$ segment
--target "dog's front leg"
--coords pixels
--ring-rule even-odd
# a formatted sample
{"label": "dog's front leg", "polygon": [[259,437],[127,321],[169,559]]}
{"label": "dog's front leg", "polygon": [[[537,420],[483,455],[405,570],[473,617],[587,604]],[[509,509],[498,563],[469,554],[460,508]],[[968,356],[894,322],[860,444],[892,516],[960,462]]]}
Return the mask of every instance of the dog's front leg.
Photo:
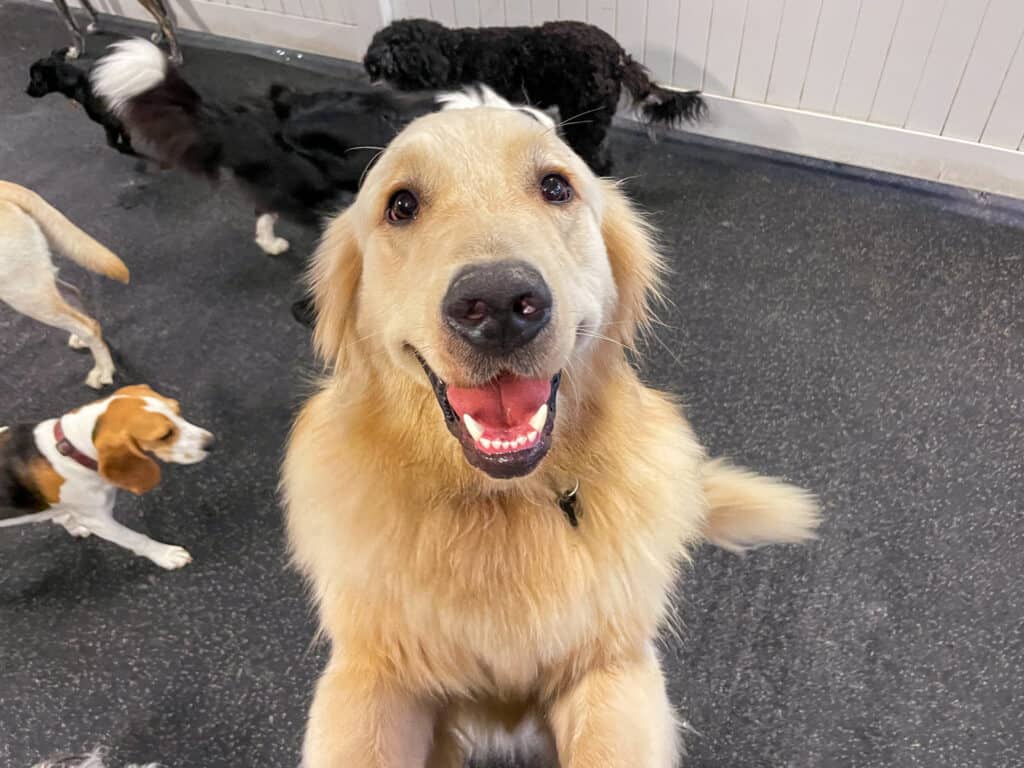
{"label": "dog's front leg", "polygon": [[156,541],[145,535],[132,530],[114,520],[112,510],[77,515],[76,521],[82,529],[131,551],[137,555],[147,558],[157,565],[167,570],[174,570],[182,567],[191,562],[192,558],[188,551],[181,547]]}
{"label": "dog's front leg", "polygon": [[432,740],[434,717],[433,707],[384,677],[373,660],[340,659],[341,652],[336,652],[317,685],[309,717],[303,751],[303,768],[424,768]]}
{"label": "dog's front leg", "polygon": [[620,659],[604,667],[591,670],[552,704],[549,716],[562,768],[674,768],[678,763],[679,750],[676,719],[666,693],[662,672],[653,646],[638,649],[634,657]]}

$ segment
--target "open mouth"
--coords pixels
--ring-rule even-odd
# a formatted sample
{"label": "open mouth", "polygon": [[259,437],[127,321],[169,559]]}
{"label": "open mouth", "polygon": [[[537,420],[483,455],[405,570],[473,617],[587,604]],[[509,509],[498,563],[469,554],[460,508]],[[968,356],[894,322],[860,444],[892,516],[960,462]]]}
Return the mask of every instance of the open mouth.
{"label": "open mouth", "polygon": [[523,476],[532,472],[549,451],[555,416],[556,399],[561,373],[555,374],[551,379],[530,379],[510,373],[503,373],[480,387],[457,387],[449,385],[438,377],[418,353],[417,358],[427,374],[449,430],[459,440],[468,463],[496,479],[506,479]]}

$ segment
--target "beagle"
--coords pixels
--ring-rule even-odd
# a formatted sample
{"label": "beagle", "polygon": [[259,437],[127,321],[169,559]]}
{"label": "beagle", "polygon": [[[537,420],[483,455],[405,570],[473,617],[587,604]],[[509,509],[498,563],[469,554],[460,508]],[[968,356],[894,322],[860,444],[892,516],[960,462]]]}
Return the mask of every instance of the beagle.
{"label": "beagle", "polygon": [[193,464],[205,459],[215,439],[211,433],[181,418],[178,401],[160,395],[145,384],[121,388],[111,396],[34,425],[18,425],[0,429],[0,528],[48,520],[61,525],[75,537],[94,535],[120,545],[166,569],[177,569],[191,562],[191,555],[182,547],[161,543],[117,523],[112,515],[118,488],[140,495],[152,490],[160,481],[161,470],[154,457],[168,463]]}

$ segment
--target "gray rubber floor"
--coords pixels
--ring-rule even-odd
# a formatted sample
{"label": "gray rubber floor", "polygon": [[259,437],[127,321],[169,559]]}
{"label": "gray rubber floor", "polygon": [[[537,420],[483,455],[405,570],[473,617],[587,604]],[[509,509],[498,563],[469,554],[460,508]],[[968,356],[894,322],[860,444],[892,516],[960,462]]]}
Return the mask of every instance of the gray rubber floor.
{"label": "gray rubber floor", "polygon": [[[710,448],[759,470],[783,475],[820,493],[827,516],[820,541],[810,547],[763,550],[740,558],[706,547],[679,589],[680,636],[664,640],[672,694],[690,727],[687,765],[707,768],[869,766],[1024,766],[1024,468],[1024,312],[1024,216],[983,199],[934,193],[705,146],[616,135],[618,167],[636,198],[656,215],[673,268],[670,307],[644,361],[648,381],[682,395],[691,419]],[[111,284],[66,264],[61,274],[82,288],[120,358],[123,383],[145,381],[183,401],[186,415],[219,433],[221,449],[201,466],[168,468],[156,493],[119,500],[119,517],[134,527],[192,550],[194,564],[168,574],[100,540],[74,540],[55,526],[0,530],[0,765],[21,768],[52,754],[107,744],[116,762],[158,760],[174,768],[296,765],[306,706],[323,657],[300,582],[287,566],[275,486],[284,437],[312,370],[307,335],[287,311],[315,234],[284,228],[296,247],[287,257],[267,258],[251,243],[252,212],[230,183],[215,188],[176,173],[144,174],[103,144],[102,131],[59,95],[34,101],[23,94],[30,62],[67,42],[52,10],[0,0],[0,176],[29,185],[122,255],[134,271],[131,286]],[[93,398],[81,384],[91,363],[66,347],[66,336],[0,307],[0,423],[45,419]],[[186,76],[209,95],[260,92],[274,79],[313,88],[331,79],[278,62],[194,46],[186,47]]]}

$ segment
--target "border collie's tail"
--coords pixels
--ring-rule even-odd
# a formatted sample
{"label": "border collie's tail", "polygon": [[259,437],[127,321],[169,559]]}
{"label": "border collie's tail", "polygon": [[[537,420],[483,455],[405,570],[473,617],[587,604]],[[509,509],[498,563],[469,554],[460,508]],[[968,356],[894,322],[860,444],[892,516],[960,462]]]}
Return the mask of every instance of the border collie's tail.
{"label": "border collie's tail", "polygon": [[625,60],[623,81],[647,122],[673,126],[685,121],[694,123],[707,116],[707,107],[699,91],[678,91],[663,87],[653,82],[646,68],[627,54],[623,53]]}
{"label": "border collie's tail", "polygon": [[99,60],[90,75],[94,90],[127,127],[132,137],[149,145],[159,161],[170,167],[179,167],[193,173],[213,178],[217,176],[224,144],[216,131],[205,130],[202,119],[203,105],[201,97],[182,77],[159,48],[146,40],[135,38],[114,43],[111,47],[113,51]]}
{"label": "border collie's tail", "polygon": [[48,241],[66,256],[86,269],[124,283],[129,282],[129,271],[126,265],[111,251],[79,228],[37,194],[29,189],[7,181],[0,181],[0,199],[16,206],[33,219],[43,232]]}
{"label": "border collie's tail", "polygon": [[703,487],[710,508],[704,534],[708,541],[727,550],[738,552],[762,545],[777,543],[798,543],[816,538],[815,530],[821,522],[817,502],[812,494],[775,478],[761,476],[734,466],[721,459],[705,463]]}

